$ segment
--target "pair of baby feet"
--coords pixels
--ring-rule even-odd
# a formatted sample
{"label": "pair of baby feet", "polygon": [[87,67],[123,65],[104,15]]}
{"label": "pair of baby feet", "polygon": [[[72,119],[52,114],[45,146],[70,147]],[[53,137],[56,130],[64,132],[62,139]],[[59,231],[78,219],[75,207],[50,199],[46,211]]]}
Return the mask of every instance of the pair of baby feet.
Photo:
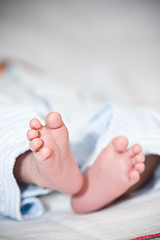
{"label": "pair of baby feet", "polygon": [[[140,145],[138,144],[128,148],[128,141],[126,137],[120,136],[113,139],[102,151],[91,168],[90,168],[83,177],[71,152],[69,144],[69,136],[68,131],[59,113],[49,113],[46,117],[44,127],[39,120],[34,118],[30,122],[30,129],[27,134],[28,139],[30,142],[30,148],[33,153],[33,159],[34,183],[40,186],[60,191],[61,192],[74,195],[73,200],[73,207],[76,212],[87,212],[95,210],[102,207],[126,192],[129,188],[139,181],[140,175],[144,170],[144,163],[145,157],[141,152],[142,150]],[[93,207],[86,209],[77,205],[79,200],[83,199],[84,194],[85,203],[91,196],[99,196]],[[87,178],[87,185],[86,182],[86,176]],[[95,183],[95,186],[91,186]]]}

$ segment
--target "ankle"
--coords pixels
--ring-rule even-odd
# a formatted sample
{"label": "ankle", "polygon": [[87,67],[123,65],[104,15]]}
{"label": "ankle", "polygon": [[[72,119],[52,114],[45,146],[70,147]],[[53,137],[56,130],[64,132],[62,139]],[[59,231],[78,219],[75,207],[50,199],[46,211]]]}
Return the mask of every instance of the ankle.
{"label": "ankle", "polygon": [[17,181],[18,182],[30,184],[34,184],[34,180],[32,178],[32,167],[33,163],[32,159],[33,157],[33,153],[30,151],[28,151],[22,154],[18,157],[17,157],[13,172],[15,177]]}

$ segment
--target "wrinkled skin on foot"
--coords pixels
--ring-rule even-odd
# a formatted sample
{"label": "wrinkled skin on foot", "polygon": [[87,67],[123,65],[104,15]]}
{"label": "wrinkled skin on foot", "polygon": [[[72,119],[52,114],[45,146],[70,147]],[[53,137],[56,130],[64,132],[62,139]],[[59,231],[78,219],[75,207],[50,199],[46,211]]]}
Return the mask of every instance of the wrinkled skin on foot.
{"label": "wrinkled skin on foot", "polygon": [[83,178],[76,162],[70,150],[69,142],[69,138],[68,131],[64,123],[63,123],[61,115],[58,113],[49,113],[45,120],[45,126],[42,125],[38,119],[31,119],[30,124],[31,129],[28,131],[27,136],[30,143],[30,148],[33,153],[35,168],[36,169],[34,174],[36,177],[35,181],[37,185],[48,188],[60,191],[60,192],[73,194],[77,192],[81,189],[83,182]]}
{"label": "wrinkled skin on foot", "polygon": [[103,207],[110,203],[122,195],[132,186],[140,180],[140,174],[144,171],[145,167],[144,163],[145,159],[144,155],[140,152],[142,151],[141,146],[137,144],[127,149],[128,143],[127,138],[121,136],[112,140],[102,151],[91,168],[85,173],[84,178],[84,183],[83,187],[79,193],[75,194],[72,198],[72,206],[75,212],[80,213],[85,213],[94,211]]}

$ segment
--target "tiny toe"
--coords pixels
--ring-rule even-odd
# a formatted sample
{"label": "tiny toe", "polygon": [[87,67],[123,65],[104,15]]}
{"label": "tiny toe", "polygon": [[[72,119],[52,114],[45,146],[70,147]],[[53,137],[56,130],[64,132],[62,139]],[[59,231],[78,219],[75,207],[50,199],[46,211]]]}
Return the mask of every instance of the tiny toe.
{"label": "tiny toe", "polygon": [[141,152],[142,150],[141,146],[139,144],[135,144],[135,145],[129,148],[128,151],[130,157],[132,157]]}
{"label": "tiny toe", "polygon": [[41,161],[47,160],[50,156],[52,152],[52,150],[48,147],[44,146],[46,147],[42,147],[38,153],[35,154],[37,154],[37,158],[40,162]]}
{"label": "tiny toe", "polygon": [[59,127],[63,126],[62,116],[58,113],[56,112],[53,112],[49,113],[46,117],[45,121],[47,126],[52,129],[61,128]]}
{"label": "tiny toe", "polygon": [[29,146],[32,151],[35,152],[39,151],[40,147],[44,144],[43,143],[42,139],[38,138],[34,138],[36,139],[31,140]]}
{"label": "tiny toe", "polygon": [[137,163],[144,163],[145,161],[145,156],[143,154],[139,154],[134,157],[134,161]]}
{"label": "tiny toe", "polygon": [[38,137],[39,136],[39,132],[37,130],[31,129],[29,131],[28,129],[27,136],[27,137],[29,141],[33,139]]}
{"label": "tiny toe", "polygon": [[140,179],[140,175],[138,171],[136,170],[132,170],[129,175],[130,179],[132,182],[132,184],[137,183]]}
{"label": "tiny toe", "polygon": [[114,150],[118,151],[119,152],[123,152],[127,149],[128,143],[128,139],[127,138],[123,136],[119,136],[119,137],[114,138],[111,143],[114,148]]}
{"label": "tiny toe", "polygon": [[142,163],[138,163],[135,165],[135,169],[140,173],[142,173],[145,169],[145,165]]}
{"label": "tiny toe", "polygon": [[29,125],[30,125],[31,128],[35,130],[38,130],[42,128],[42,124],[40,122],[37,118],[35,118],[31,120]]}

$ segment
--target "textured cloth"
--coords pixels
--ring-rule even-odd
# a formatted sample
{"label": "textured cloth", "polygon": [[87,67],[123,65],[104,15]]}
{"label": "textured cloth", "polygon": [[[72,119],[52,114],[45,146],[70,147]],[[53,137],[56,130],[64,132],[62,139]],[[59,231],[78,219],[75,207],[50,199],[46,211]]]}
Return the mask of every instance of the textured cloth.
{"label": "textured cloth", "polygon": [[130,240],[154,240],[158,239],[156,240],[160,239],[160,233],[156,233],[158,234],[154,234],[140,237],[132,239]]}
{"label": "textured cloth", "polygon": [[[155,110],[142,107],[131,110],[123,108],[112,103],[105,103],[103,106],[99,105],[99,111],[93,102],[84,107],[83,116],[86,112],[86,118],[82,119],[80,114],[72,117],[72,112],[66,113],[66,104],[64,98],[60,106],[57,99],[46,94],[45,96],[41,95],[35,90],[35,86],[30,84],[31,80],[24,75],[20,75],[12,65],[7,71],[9,75],[0,82],[0,144],[1,147],[0,154],[0,211],[3,215],[11,217],[18,220],[34,218],[40,216],[44,211],[43,206],[37,196],[49,193],[50,190],[31,185],[23,185],[19,186],[16,181],[13,174],[13,168],[17,157],[21,154],[28,150],[28,142],[26,138],[26,134],[29,122],[33,117],[38,117],[43,122],[44,116],[50,111],[58,111],[63,113],[64,120],[69,127],[71,148],[79,166],[83,172],[92,165],[100,151],[116,136],[121,135],[127,136],[131,145],[135,143],[140,143],[145,154],[151,153],[160,154],[160,114]],[[66,90],[61,89],[60,94],[63,98],[63,94]],[[75,119],[79,120],[76,125],[72,124]],[[79,124],[80,119],[84,124],[84,126]],[[79,109],[83,109],[83,106],[79,105]],[[74,99],[74,95],[70,98]],[[75,95],[75,103],[77,100]],[[93,111],[97,111],[95,115]]]}

